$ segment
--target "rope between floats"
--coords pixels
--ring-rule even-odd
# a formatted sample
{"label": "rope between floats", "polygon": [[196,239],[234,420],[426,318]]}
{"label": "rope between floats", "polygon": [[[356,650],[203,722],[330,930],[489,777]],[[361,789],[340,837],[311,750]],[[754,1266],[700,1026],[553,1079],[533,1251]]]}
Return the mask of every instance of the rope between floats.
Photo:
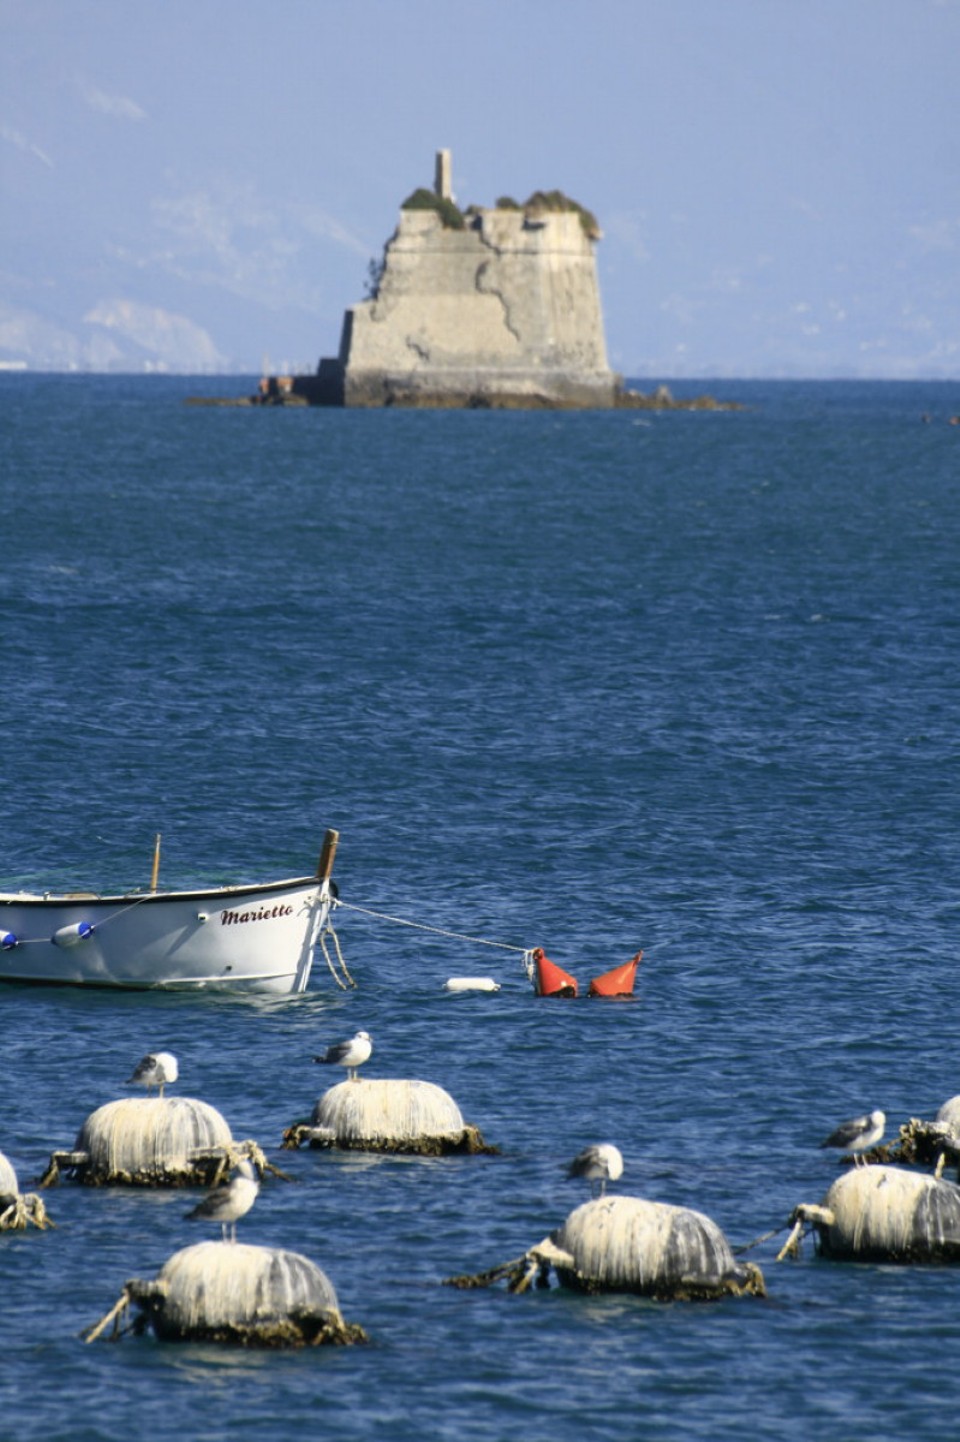
{"label": "rope between floats", "polygon": [[120,1328],[123,1315],[131,1304],[131,1298],[128,1287],[124,1287],[120,1297],[117,1302],[98,1323],[80,1334],[87,1344],[95,1341],[105,1330],[109,1324],[113,1322],[113,1336],[116,1340],[122,1334]]}
{"label": "rope between floats", "polygon": [[461,933],[433,926],[362,907],[338,899],[336,905],[370,917],[449,938],[473,943],[512,952],[523,955],[529,948]]}
{"label": "rope between floats", "polygon": [[788,1222],[761,1235],[749,1242],[732,1248],[733,1254],[738,1256],[770,1240],[786,1229],[791,1224]]}

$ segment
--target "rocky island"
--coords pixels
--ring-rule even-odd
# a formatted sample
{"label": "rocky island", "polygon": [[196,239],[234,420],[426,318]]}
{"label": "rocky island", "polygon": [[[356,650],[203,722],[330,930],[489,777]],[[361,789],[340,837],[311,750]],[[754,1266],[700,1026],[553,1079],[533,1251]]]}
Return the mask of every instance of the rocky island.
{"label": "rocky island", "polygon": [[434,187],[415,190],[401,206],[399,222],[378,263],[372,261],[368,297],[345,312],[338,356],[321,359],[315,375],[264,377],[251,403],[359,407],[732,409],[706,396],[679,402],[664,385],[649,395],[629,390],[608,365],[594,249],[602,233],[592,213],[558,191],[536,192],[521,204],[504,196],[491,208],[459,208],[453,198],[451,152],[443,149],[436,154]]}

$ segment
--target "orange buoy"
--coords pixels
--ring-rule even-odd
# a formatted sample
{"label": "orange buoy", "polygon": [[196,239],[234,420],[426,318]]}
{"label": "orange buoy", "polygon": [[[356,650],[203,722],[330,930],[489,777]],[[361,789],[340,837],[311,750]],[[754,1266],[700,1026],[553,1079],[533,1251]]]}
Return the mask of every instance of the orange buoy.
{"label": "orange buoy", "polygon": [[535,968],[534,977],[535,990],[538,995],[576,997],[578,993],[578,984],[576,979],[546,957],[542,947],[533,950],[533,959]]}
{"label": "orange buoy", "polygon": [[637,968],[643,955],[642,949],[629,961],[591,980],[587,995],[611,997],[632,995],[634,988]]}

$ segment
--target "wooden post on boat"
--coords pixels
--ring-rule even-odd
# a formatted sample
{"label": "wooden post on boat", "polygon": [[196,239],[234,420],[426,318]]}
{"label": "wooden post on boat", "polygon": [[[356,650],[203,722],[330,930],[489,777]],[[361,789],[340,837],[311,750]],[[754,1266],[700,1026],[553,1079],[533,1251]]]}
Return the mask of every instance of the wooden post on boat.
{"label": "wooden post on boat", "polygon": [[325,833],[322,849],[317,868],[318,879],[322,882],[329,882],[331,875],[339,839],[339,832],[331,827]]}
{"label": "wooden post on boat", "polygon": [[155,844],[153,858],[151,881],[151,891],[156,892],[158,888],[158,884],[160,860],[161,833],[157,833],[155,839]]}
{"label": "wooden post on boat", "polygon": [[[319,885],[314,905],[316,918],[312,946],[320,946],[334,981],[342,989],[356,986],[343,959],[338,938],[329,918],[337,903],[337,887],[330,881],[339,839],[339,831],[328,827],[325,834],[316,872]],[[298,975],[297,990],[305,990],[310,968],[310,954]],[[328,935],[332,938],[343,979],[338,974],[327,948],[326,939]]]}

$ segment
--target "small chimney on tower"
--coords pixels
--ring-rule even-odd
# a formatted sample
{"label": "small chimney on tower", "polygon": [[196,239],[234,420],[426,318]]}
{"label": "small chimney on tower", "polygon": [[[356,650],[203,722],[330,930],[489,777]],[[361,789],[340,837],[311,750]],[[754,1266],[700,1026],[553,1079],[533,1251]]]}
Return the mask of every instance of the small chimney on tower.
{"label": "small chimney on tower", "polygon": [[452,158],[450,149],[442,149],[436,152],[435,177],[434,191],[440,199],[453,200],[452,183]]}

